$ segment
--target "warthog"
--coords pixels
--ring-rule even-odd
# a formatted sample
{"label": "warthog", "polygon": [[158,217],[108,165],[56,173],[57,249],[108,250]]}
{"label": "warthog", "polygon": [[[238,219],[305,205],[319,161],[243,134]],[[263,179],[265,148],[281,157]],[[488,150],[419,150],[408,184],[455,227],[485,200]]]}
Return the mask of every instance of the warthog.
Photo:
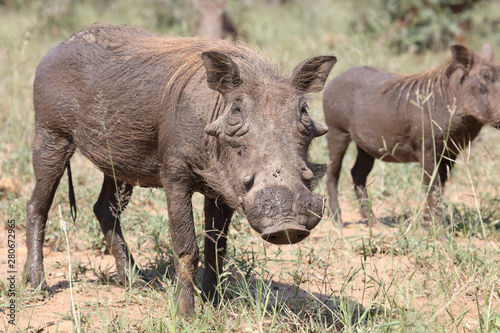
{"label": "warthog", "polygon": [[237,34],[237,30],[229,14],[226,9],[226,0],[194,0],[194,6],[196,10],[196,15],[194,24],[191,33],[192,36],[208,37],[222,39],[226,37],[226,35],[231,35],[233,39],[236,39]]}
{"label": "warthog", "polygon": [[336,77],[325,88],[323,100],[325,118],[329,129],[327,137],[331,161],[327,174],[327,186],[329,194],[329,206],[335,220],[341,224],[337,190],[343,157],[350,141],[354,140],[357,146],[358,154],[351,172],[357,197],[361,202],[361,217],[366,220],[370,215],[369,200],[366,187],[366,179],[373,166],[375,157],[387,162],[407,163],[419,162],[425,172],[424,183],[431,186],[427,195],[425,219],[429,220],[434,213],[440,219],[438,203],[449,172],[460,150],[475,138],[484,125],[498,123],[498,108],[500,104],[500,85],[498,81],[498,68],[495,64],[492,46],[484,44],[481,55],[457,44],[451,47],[452,57],[437,67],[421,74],[403,76],[373,67],[358,67],[350,69]]}
{"label": "warthog", "polygon": [[226,250],[226,237],[233,211],[240,211],[263,239],[275,244],[295,243],[304,239],[321,219],[324,202],[323,196],[310,192],[326,171],[326,166],[312,163],[307,158],[308,148],[313,138],[327,133],[327,126],[314,123],[308,114],[305,94],[320,91],[336,59],[333,55],[309,58],[297,66],[289,77],[280,76],[277,68],[250,47],[212,39],[161,37],[139,28],[127,26],[94,25],[74,35],[51,50],[37,67],[34,83],[35,134],[33,145],[33,165],[37,183],[27,206],[27,238],[28,256],[25,271],[30,284],[45,287],[42,246],[48,212],[61,176],[76,148],[105,174],[102,190],[94,208],[109,248],[115,258],[119,279],[125,283],[135,265],[121,231],[119,216],[127,204],[134,186],[164,188],[166,195],[169,225],[179,288],[179,311],[189,316],[194,313],[193,280],[199,255],[194,226],[191,198],[194,191],[205,195],[205,270],[202,289],[207,298],[216,298],[215,288]]}

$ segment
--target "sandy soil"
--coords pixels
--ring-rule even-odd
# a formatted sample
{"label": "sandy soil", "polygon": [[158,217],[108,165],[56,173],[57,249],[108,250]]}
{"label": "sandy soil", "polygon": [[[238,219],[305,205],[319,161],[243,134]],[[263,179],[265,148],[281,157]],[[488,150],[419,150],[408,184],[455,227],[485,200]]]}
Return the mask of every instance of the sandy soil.
{"label": "sandy soil", "polygon": [[[370,230],[367,226],[358,222],[347,223],[341,233],[328,221],[323,221],[311,235],[311,239],[304,248],[308,254],[302,256],[300,268],[296,268],[296,255],[282,248],[280,254],[276,255],[279,248],[270,244],[265,245],[268,257],[278,256],[280,260],[267,265],[268,273],[273,293],[280,301],[286,299],[292,310],[295,304],[297,309],[307,302],[326,306],[333,309],[338,305],[339,296],[349,299],[361,308],[370,307],[371,300],[381,291],[373,287],[372,280],[383,281],[388,285],[386,292],[403,292],[390,286],[390,281],[397,281],[397,288],[404,288],[409,273],[414,271],[415,262],[408,255],[389,256],[382,250],[377,254],[368,257],[361,263],[363,256],[355,253],[346,245],[344,240],[356,238],[368,238]],[[31,328],[38,332],[72,331],[73,327],[71,306],[72,302],[84,310],[88,304],[93,303],[89,308],[96,309],[96,303],[103,314],[87,313],[85,322],[92,327],[102,327],[101,318],[117,318],[121,312],[127,311],[129,317],[139,320],[159,306],[158,300],[137,299],[131,298],[127,288],[110,283],[100,281],[105,272],[110,272],[113,276],[114,260],[111,255],[105,255],[99,251],[77,251],[76,243],[71,241],[71,261],[73,266],[79,263],[87,267],[87,271],[79,276],[77,282],[70,286],[68,278],[68,252],[53,252],[49,246],[44,247],[45,267],[48,281],[55,294],[48,299],[21,288],[22,296],[17,298],[23,304],[16,304],[18,311],[16,316],[17,328],[8,325],[3,315],[0,330],[17,330],[21,328]],[[476,326],[478,318],[475,294],[457,292],[456,299],[442,300],[443,312],[436,315],[446,320],[446,310],[456,315],[470,308],[463,320],[464,327],[473,330]],[[19,230],[16,235],[17,267],[16,281],[19,282],[26,256],[25,233]],[[328,274],[318,270],[318,265],[312,265],[311,261],[322,260],[309,254],[322,251],[333,252],[331,258],[337,262],[330,265]],[[0,227],[0,267],[7,267],[7,229]],[[344,288],[345,280],[362,264],[365,269],[366,274],[355,274],[348,288]],[[428,295],[412,295],[418,306],[429,307]],[[395,231],[388,226],[375,226],[371,232],[389,235]],[[357,221],[358,213],[354,210],[345,210],[343,216],[345,221]],[[426,283],[424,274],[414,273],[413,280]],[[7,276],[5,269],[0,269],[0,279],[5,280]],[[326,249],[332,241],[336,248]],[[295,272],[293,277],[288,276],[290,271]],[[142,260],[134,253],[139,264]],[[156,294],[161,299],[161,291]],[[377,310],[384,310],[382,305]]]}

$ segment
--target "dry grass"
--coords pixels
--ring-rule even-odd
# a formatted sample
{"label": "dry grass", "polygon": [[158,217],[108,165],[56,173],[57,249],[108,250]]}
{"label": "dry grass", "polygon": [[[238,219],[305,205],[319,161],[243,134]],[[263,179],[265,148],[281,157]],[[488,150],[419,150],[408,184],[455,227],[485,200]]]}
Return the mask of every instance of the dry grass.
{"label": "dry grass", "polygon": [[[275,246],[263,243],[241,215],[235,218],[231,227],[226,267],[220,286],[225,296],[219,307],[214,308],[196,299],[197,316],[189,322],[176,317],[173,290],[173,256],[168,235],[164,194],[159,190],[136,189],[123,219],[124,232],[135,258],[141,266],[160,277],[163,288],[124,288],[115,284],[114,260],[105,252],[104,241],[91,209],[99,193],[102,176],[90,163],[77,154],[72,161],[74,182],[80,215],[76,223],[67,223],[68,244],[59,221],[70,221],[66,178],[62,179],[49,219],[45,250],[47,279],[57,294],[48,299],[22,285],[17,286],[17,327],[10,326],[0,311],[0,330],[10,331],[157,332],[301,332],[341,330],[348,332],[493,332],[500,330],[499,199],[499,132],[485,128],[466,155],[460,158],[445,191],[445,222],[429,229],[419,228],[420,210],[426,191],[420,186],[421,172],[419,166],[376,163],[368,181],[377,223],[371,230],[358,222],[360,218],[349,172],[354,162],[354,148],[350,148],[344,162],[339,188],[344,220],[350,223],[341,235],[329,218],[324,219],[306,240],[294,246]],[[17,219],[17,253],[19,274],[26,255],[24,240],[25,205],[35,184],[29,156],[34,124],[31,96],[31,84],[36,65],[49,49],[81,27],[96,21],[136,24],[161,33],[187,34],[192,14],[188,6],[177,1],[163,2],[146,1],[139,10],[128,0],[105,2],[99,5],[88,0],[80,2],[51,2],[51,6],[42,6],[43,1],[33,1],[31,7],[0,7],[0,160],[0,179],[14,179],[14,190],[2,190],[0,196],[0,269],[0,305],[6,307],[8,287],[4,270],[6,263],[6,220]],[[337,74],[354,65],[377,65],[395,71],[410,73],[420,72],[437,64],[449,54],[393,55],[384,47],[383,40],[373,40],[348,28],[360,10],[371,11],[368,4],[355,1],[347,5],[320,0],[316,7],[294,1],[285,7],[267,6],[264,1],[228,2],[235,22],[240,22],[244,37],[290,69],[299,61],[314,54],[335,54],[340,60],[331,73]],[[313,161],[327,163],[326,138],[319,138],[311,149]],[[194,201],[197,235],[202,246],[203,205],[201,196],[195,196]],[[484,28],[471,45],[477,50],[484,41],[494,42],[494,34],[484,34]],[[498,5],[491,4],[486,10],[479,8],[473,19],[500,12]],[[321,105],[316,100],[311,107],[313,118],[322,119]],[[317,192],[327,194],[322,183]],[[178,5],[166,10],[156,6]],[[163,26],[157,17],[163,17],[166,22]]]}

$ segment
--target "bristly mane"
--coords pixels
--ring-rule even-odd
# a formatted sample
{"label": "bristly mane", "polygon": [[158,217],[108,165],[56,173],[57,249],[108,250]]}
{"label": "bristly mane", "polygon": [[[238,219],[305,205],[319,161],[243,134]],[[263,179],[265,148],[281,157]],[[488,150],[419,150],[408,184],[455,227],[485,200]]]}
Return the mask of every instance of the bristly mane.
{"label": "bristly mane", "polygon": [[449,58],[436,67],[419,74],[407,75],[396,74],[395,78],[389,80],[382,91],[382,95],[389,94],[398,101],[398,110],[402,103],[407,106],[412,100],[420,105],[432,92],[432,95],[429,99],[429,103],[436,104],[436,98],[441,98],[445,101],[447,101],[448,97],[446,86],[448,83],[448,79],[445,72],[451,63],[451,58]]}
{"label": "bristly mane", "polygon": [[[157,68],[165,68],[165,82],[157,84],[165,86],[161,97],[162,103],[175,111],[178,102],[187,84],[192,80],[201,80],[205,78],[206,74],[201,54],[206,51],[218,51],[226,54],[238,65],[243,80],[251,75],[256,75],[262,78],[280,80],[281,70],[277,65],[273,64],[259,52],[251,46],[214,39],[199,37],[192,38],[159,36],[139,27],[127,26],[117,26],[97,24],[90,27],[85,31],[92,33],[102,45],[116,52],[122,52],[129,55],[137,54],[126,62],[130,66],[156,63]],[[122,32],[126,29],[126,34]]]}

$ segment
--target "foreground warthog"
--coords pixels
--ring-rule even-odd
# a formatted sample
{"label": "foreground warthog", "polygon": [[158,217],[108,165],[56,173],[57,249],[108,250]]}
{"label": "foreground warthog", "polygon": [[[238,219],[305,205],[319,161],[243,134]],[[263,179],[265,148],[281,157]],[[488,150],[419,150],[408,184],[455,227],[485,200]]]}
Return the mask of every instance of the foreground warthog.
{"label": "foreground warthog", "polygon": [[498,81],[498,69],[495,65],[492,46],[485,44],[481,54],[475,53],[462,46],[456,45],[451,47],[452,57],[436,68],[421,74],[402,76],[372,67],[361,67],[353,68],[334,78],[325,88],[323,101],[325,118],[329,129],[327,137],[331,161],[327,176],[330,209],[336,221],[342,223],[337,195],[338,182],[343,157],[350,141],[354,140],[357,145],[358,155],[351,172],[354,181],[356,196],[361,202],[361,214],[364,219],[369,217],[370,211],[366,186],[366,179],[373,166],[375,157],[384,161],[402,163],[419,162],[425,172],[424,183],[431,186],[427,200],[425,219],[430,219],[430,213],[439,214],[438,203],[441,193],[441,188],[447,180],[448,173],[461,149],[474,139],[485,124],[497,124],[500,101],[500,85]]}
{"label": "foreground warthog", "polygon": [[226,235],[234,210],[244,213],[252,227],[266,240],[275,244],[296,243],[305,238],[321,219],[324,199],[310,191],[326,172],[326,166],[308,162],[307,151],[313,138],[327,133],[327,126],[315,124],[308,115],[304,93],[319,92],[336,60],[332,55],[309,58],[297,66],[289,78],[280,76],[277,69],[250,48],[217,40],[161,37],[133,26],[91,26],[50,50],[37,68],[34,84],[35,132],[33,147],[33,164],[36,177],[36,186],[27,205],[27,235],[28,259],[24,272],[32,285],[45,287],[42,249],[47,215],[60,179],[71,157],[77,148],[104,173],[104,183],[94,210],[116,262],[119,278],[125,283],[134,264],[121,231],[119,216],[127,204],[134,186],[163,187],[166,194],[170,232],[179,284],[179,310],[188,316],[194,312],[193,280],[198,261],[199,250],[196,242],[191,200],[194,191],[205,194],[205,251],[206,267],[202,288],[206,296],[214,297],[217,273],[222,271],[222,263],[226,250]]}

